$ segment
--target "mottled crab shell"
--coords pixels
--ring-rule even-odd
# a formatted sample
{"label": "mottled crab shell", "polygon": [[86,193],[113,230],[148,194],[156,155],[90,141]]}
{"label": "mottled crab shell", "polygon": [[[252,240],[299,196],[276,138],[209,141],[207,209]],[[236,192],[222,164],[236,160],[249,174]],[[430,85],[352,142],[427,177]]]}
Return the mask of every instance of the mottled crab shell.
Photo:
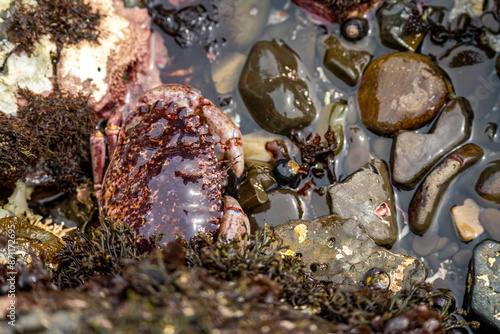
{"label": "mottled crab shell", "polygon": [[102,196],[100,202],[101,216],[133,226],[138,233],[147,237],[157,233],[165,233],[164,242],[172,240],[178,232],[187,239],[201,230],[209,232],[217,230],[222,216],[221,183],[222,176],[220,159],[222,150],[219,137],[213,133],[203,118],[202,108],[216,108],[211,102],[205,99],[194,89],[188,86],[176,85],[165,85],[144,95],[139,101],[139,105],[129,116],[120,133],[117,145],[104,178]]}

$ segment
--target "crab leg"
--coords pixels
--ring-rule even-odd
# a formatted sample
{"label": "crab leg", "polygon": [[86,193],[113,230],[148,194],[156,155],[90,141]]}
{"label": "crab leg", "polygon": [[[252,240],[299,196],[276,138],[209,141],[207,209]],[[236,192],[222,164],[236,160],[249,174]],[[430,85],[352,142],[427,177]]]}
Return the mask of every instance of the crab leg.
{"label": "crab leg", "polygon": [[239,204],[237,200],[230,196],[224,196],[224,213],[220,223],[220,226],[217,238],[217,241],[222,242],[228,242],[237,238],[239,246],[243,246],[244,241],[243,236],[244,233],[250,233],[250,224],[248,218]]}
{"label": "crab leg", "polygon": [[214,133],[218,135],[225,148],[225,154],[227,159],[234,161],[233,170],[235,175],[240,178],[244,170],[244,154],[242,136],[240,131],[230,119],[218,108],[209,101],[206,98],[203,102],[202,114],[203,114],[209,127]]}
{"label": "crab leg", "polygon": [[116,108],[112,113],[108,121],[105,131],[108,142],[108,156],[111,157],[114,152],[116,145],[121,126],[122,120],[122,115],[120,109]]}
{"label": "crab leg", "polygon": [[105,170],[105,159],[106,155],[105,138],[102,132],[97,129],[92,135],[90,139],[90,145],[91,155],[92,167],[94,182],[94,191],[95,189],[97,199],[99,200],[101,196],[101,191]]}

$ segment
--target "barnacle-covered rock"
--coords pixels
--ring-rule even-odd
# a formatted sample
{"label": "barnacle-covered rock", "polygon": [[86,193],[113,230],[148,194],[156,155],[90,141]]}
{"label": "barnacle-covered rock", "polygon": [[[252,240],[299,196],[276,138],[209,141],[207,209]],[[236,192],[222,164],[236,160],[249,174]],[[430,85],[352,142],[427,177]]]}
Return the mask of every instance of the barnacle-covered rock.
{"label": "barnacle-covered rock", "polygon": [[275,227],[275,231],[289,248],[284,254],[292,256],[298,256],[316,279],[330,281],[337,285],[357,284],[363,282],[366,273],[372,268],[376,267],[387,272],[390,277],[389,291],[397,291],[411,286],[416,283],[423,283],[427,275],[427,269],[419,260],[410,256],[396,254],[382,247],[376,245],[366,232],[364,227],[354,219],[343,219],[336,215],[330,215],[311,220],[293,220],[285,224]]}
{"label": "barnacle-covered rock", "polygon": [[486,333],[491,333],[500,331],[500,321],[498,313],[498,305],[500,305],[500,242],[489,239],[486,239],[477,245],[474,249],[473,257],[470,263],[467,281],[467,290],[465,298],[465,307],[471,318],[481,321],[481,329]]}

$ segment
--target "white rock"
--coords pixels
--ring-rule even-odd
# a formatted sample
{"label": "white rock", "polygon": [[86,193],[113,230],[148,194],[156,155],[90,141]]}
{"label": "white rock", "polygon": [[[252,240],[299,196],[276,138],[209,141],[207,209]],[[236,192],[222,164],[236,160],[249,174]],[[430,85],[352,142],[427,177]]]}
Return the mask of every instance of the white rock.
{"label": "white rock", "polygon": [[[150,25],[151,21],[146,9],[132,8],[124,8],[123,2],[119,0],[87,0],[94,11],[100,11],[100,22],[98,27],[99,35],[97,42],[83,40],[75,44],[63,44],[57,64],[57,81],[61,90],[76,94],[82,92],[90,96],[90,101],[97,112],[102,111],[108,105],[118,105],[124,101],[127,92],[122,77],[125,71],[131,68],[136,72],[147,72],[149,68],[149,61]],[[10,53],[16,46],[5,40],[0,41],[0,62],[8,56],[6,65],[7,73],[0,74],[0,112],[10,116],[16,115],[18,108],[17,94],[19,88],[26,88],[35,93],[42,93],[49,94],[53,89],[54,76],[51,55],[57,53],[56,44],[50,41],[50,36],[42,36],[39,42],[35,44],[35,50],[29,57],[26,52],[16,53]],[[12,0],[0,0],[0,10],[12,2]],[[34,1],[23,1],[23,5],[30,4],[37,5]]]}
{"label": "white rock", "polygon": [[458,235],[461,240],[465,242],[469,242],[470,241],[484,232],[484,228],[479,221],[480,208],[472,199],[468,198],[464,202],[463,206],[456,206],[451,209],[452,216],[456,229]]}
{"label": "white rock", "polygon": [[0,111],[9,116],[16,114],[18,109],[17,100],[18,88],[25,88],[35,93],[51,92],[52,88],[52,83],[50,79],[52,75],[52,71],[51,52],[56,52],[56,44],[50,41],[48,36],[43,36],[37,44],[31,57],[25,52],[18,54],[13,53],[7,60],[7,73],[0,75]]}

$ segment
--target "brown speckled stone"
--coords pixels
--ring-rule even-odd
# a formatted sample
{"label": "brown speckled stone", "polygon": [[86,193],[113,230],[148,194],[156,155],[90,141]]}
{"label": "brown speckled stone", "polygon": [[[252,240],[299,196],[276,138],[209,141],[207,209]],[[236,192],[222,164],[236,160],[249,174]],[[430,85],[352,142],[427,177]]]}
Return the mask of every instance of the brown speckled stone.
{"label": "brown speckled stone", "polygon": [[419,54],[401,52],[387,54],[378,58],[369,65],[362,78],[358,91],[358,101],[361,119],[368,129],[379,135],[391,136],[402,130],[413,130],[421,127],[433,119],[446,101],[448,93],[448,87],[437,66],[428,58]]}

